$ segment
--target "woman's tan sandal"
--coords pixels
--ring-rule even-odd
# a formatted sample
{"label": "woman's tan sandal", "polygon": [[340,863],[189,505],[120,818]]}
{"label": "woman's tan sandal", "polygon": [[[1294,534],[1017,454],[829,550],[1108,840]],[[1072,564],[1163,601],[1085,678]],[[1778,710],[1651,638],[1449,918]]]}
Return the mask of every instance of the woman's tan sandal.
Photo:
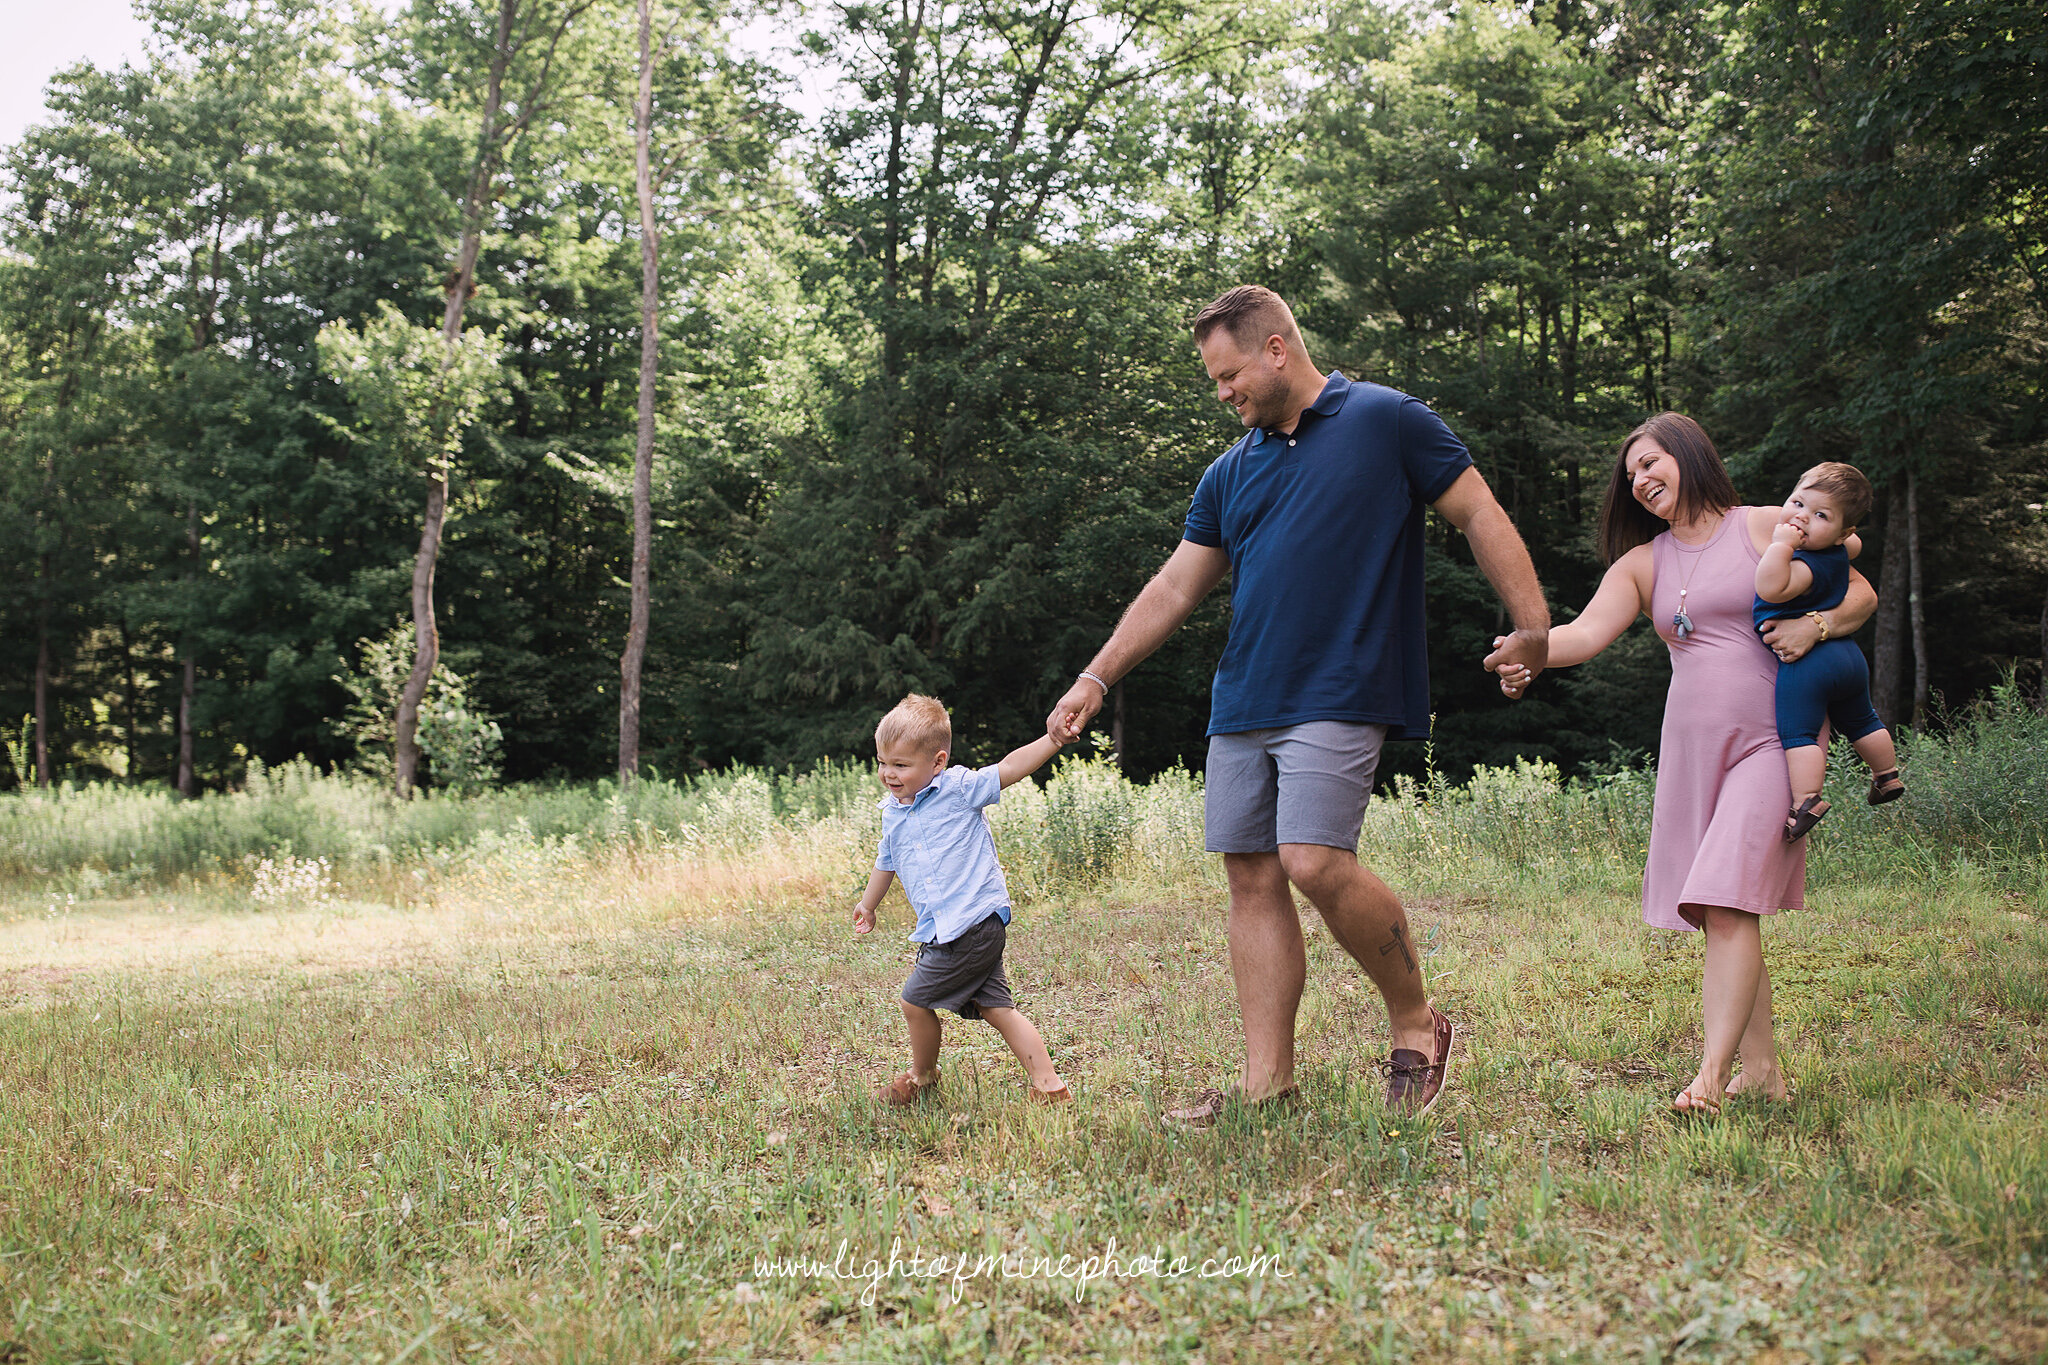
{"label": "woman's tan sandal", "polygon": [[1264,1109],[1269,1106],[1290,1107],[1300,1101],[1298,1087],[1291,1084],[1260,1100],[1248,1101],[1240,1089],[1234,1086],[1228,1092],[1214,1088],[1202,1090],[1190,1105],[1170,1110],[1163,1117],[1166,1122],[1199,1128],[1213,1127],[1231,1107],[1243,1105],[1255,1109]]}
{"label": "woman's tan sandal", "polygon": [[1785,842],[1792,843],[1805,836],[1830,810],[1830,803],[1817,795],[1806,798],[1796,809],[1790,812],[1784,828],[1783,838]]}
{"label": "woman's tan sandal", "polygon": [[1027,1082],[1025,1088],[1029,1102],[1049,1105],[1071,1102],[1073,1098],[1070,1087],[1063,1085],[1055,1090],[1045,1090]]}
{"label": "woman's tan sandal", "polygon": [[1673,1112],[1683,1114],[1704,1114],[1718,1117],[1721,1113],[1722,1103],[1720,1099],[1697,1091],[1689,1085],[1672,1099],[1671,1106]]}
{"label": "woman's tan sandal", "polygon": [[1869,806],[1877,806],[1906,796],[1906,788],[1896,767],[1883,773],[1873,774],[1867,798]]}
{"label": "woman's tan sandal", "polygon": [[937,1086],[940,1074],[935,1070],[928,1081],[918,1082],[911,1072],[907,1071],[885,1084],[876,1087],[873,1094],[876,1100],[895,1107],[906,1107],[912,1105]]}

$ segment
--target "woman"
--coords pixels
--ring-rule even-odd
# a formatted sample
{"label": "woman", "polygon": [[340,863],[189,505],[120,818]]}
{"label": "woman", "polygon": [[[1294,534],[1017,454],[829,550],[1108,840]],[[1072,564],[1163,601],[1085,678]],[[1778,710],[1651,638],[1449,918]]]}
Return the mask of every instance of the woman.
{"label": "woman", "polygon": [[[1672,676],[1661,737],[1651,838],[1643,891],[1643,919],[1655,927],[1705,930],[1706,946],[1702,997],[1705,1044],[1698,1074],[1671,1102],[1675,1111],[1718,1111],[1724,1096],[1755,1090],[1777,1100],[1789,1094],[1773,1039],[1770,984],[1762,956],[1760,917],[1803,906],[1805,843],[1786,844],[1782,832],[1791,794],[1774,718],[1775,662],[1802,656],[1824,637],[1810,619],[1774,622],[1760,641],[1750,617],[1755,569],[1780,509],[1741,506],[1716,449],[1696,422],[1667,412],[1638,426],[1621,446],[1602,510],[1601,531],[1608,569],[1592,601],[1574,622],[1550,631],[1548,667],[1570,666],[1594,657],[1645,612],[1671,652]],[[1856,574],[1841,606],[1823,614],[1828,637],[1854,633],[1875,610],[1876,595]],[[1521,695],[1531,678],[1519,665],[1501,665],[1501,687],[1511,697]]]}

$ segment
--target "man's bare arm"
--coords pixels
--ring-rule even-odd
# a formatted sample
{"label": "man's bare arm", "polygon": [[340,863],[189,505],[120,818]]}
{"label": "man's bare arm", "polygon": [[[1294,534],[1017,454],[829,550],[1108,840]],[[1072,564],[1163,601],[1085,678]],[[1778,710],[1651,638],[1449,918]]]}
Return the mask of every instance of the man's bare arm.
{"label": "man's bare arm", "polygon": [[1479,566],[1502,600],[1515,629],[1483,664],[1490,672],[1503,663],[1518,663],[1527,669],[1530,681],[1546,667],[1550,615],[1532,561],[1522,539],[1476,468],[1467,468],[1432,507],[1466,535]]}
{"label": "man's bare arm", "polygon": [[1073,741],[1101,707],[1107,690],[1159,647],[1184,622],[1202,598],[1217,585],[1230,568],[1226,551],[1184,540],[1130,605],[1110,638],[1085,670],[1101,681],[1099,686],[1088,678],[1079,678],[1047,717],[1048,735],[1061,744]]}

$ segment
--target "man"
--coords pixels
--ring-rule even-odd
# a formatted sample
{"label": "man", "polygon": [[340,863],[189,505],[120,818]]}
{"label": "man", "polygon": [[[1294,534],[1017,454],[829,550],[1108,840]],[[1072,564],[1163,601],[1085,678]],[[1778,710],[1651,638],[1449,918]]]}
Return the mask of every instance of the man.
{"label": "man", "polygon": [[1206,778],[1205,847],[1223,855],[1229,884],[1228,938],[1246,1046],[1242,1075],[1230,1094],[1211,1089],[1169,1118],[1212,1124],[1232,1102],[1262,1103],[1294,1094],[1294,1025],[1306,973],[1304,942],[1289,885],[1300,888],[1384,997],[1393,1035],[1387,1101],[1398,1113],[1423,1113],[1437,1100],[1447,1073],[1454,1027],[1429,1002],[1401,901],[1356,858],[1357,840],[1383,740],[1427,737],[1429,721],[1423,610],[1423,509],[1429,506],[1464,533],[1515,624],[1486,667],[1514,660],[1537,674],[1545,665],[1549,615],[1527,550],[1461,444],[1423,403],[1387,388],[1316,371],[1286,302],[1261,286],[1238,286],[1215,300],[1194,319],[1194,336],[1219,399],[1237,411],[1248,434],[1207,469],[1193,497],[1181,545],[1129,607],[1111,638],[1048,717],[1048,733],[1065,742],[1078,736],[1114,684],[1163,643],[1228,571],[1233,574],[1231,632],[1214,681]]}

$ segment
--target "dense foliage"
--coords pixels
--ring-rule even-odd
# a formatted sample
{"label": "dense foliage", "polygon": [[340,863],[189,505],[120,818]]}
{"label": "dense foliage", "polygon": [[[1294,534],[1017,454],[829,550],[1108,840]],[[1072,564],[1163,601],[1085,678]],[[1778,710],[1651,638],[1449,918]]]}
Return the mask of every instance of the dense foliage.
{"label": "dense foliage", "polygon": [[[910,687],[946,697],[970,758],[1024,739],[1172,544],[1195,477],[1233,436],[1194,359],[1185,320],[1229,283],[1267,281],[1297,302],[1318,361],[1425,397],[1467,442],[1529,541],[1557,606],[1582,604],[1600,572],[1591,534],[1616,440],[1647,412],[1676,406],[1707,423],[1750,500],[1776,501],[1814,458],[1853,459],[1881,485],[1865,566],[1886,602],[1868,637],[1888,718],[1979,694],[2009,668],[2035,689],[2048,643],[2048,29],[2021,3],[1668,3],[1279,7],[1201,0],[838,3],[782,19],[839,83],[807,124],[779,66],[734,47],[738,15],[697,0],[655,7],[674,42],[656,74],[663,274],[653,585],[642,751],[664,773],[860,753],[877,709]],[[435,586],[443,651],[478,726],[497,724],[508,779],[610,772],[626,607],[640,284],[631,115],[635,14],[614,0],[421,0],[389,17],[322,0],[145,0],[157,40],[141,66],[60,73],[43,120],[5,154],[0,263],[0,718],[34,715],[18,778],[174,779],[184,740],[200,787],[295,757],[378,768],[344,683],[406,615],[429,462],[448,456],[453,486]],[[1500,610],[1455,532],[1431,528],[1437,763],[1454,772],[1524,754],[1576,768],[1654,746],[1665,664],[1645,632],[1510,708],[1476,667]],[[1199,759],[1220,600],[1127,682],[1103,718],[1136,771]],[[468,203],[487,209],[460,376],[438,377],[406,347],[441,319]],[[529,39],[507,85],[508,132],[479,154],[480,59],[505,15]],[[429,429],[403,415],[459,379],[463,417]]]}

